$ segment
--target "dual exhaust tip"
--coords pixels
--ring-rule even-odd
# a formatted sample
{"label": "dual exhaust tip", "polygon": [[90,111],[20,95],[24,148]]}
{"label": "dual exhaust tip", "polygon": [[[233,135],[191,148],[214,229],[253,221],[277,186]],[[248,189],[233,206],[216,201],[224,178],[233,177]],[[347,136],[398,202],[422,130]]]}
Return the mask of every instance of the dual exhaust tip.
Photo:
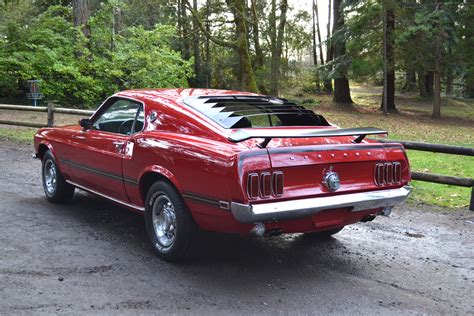
{"label": "dual exhaust tip", "polygon": [[[249,232],[249,235],[257,237],[268,236],[277,236],[281,234],[282,230],[278,228],[276,229],[266,230],[265,224],[264,224],[260,222],[256,222],[252,227]],[[380,213],[380,215],[386,216],[390,215],[393,208],[393,206],[388,206],[390,207],[385,207]],[[375,219],[376,215],[372,214],[365,216],[361,221],[362,222],[367,222],[371,221]]]}
{"label": "dual exhaust tip", "polygon": [[276,228],[268,230],[266,228],[265,224],[258,222],[253,225],[249,232],[249,235],[257,237],[263,237],[261,236],[270,237],[277,236],[279,235],[283,232],[281,228]]}

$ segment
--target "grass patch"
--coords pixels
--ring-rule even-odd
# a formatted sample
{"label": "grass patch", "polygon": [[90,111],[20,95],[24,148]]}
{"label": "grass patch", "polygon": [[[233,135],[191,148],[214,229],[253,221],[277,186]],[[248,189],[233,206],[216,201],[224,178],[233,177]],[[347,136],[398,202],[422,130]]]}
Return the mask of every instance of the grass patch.
{"label": "grass patch", "polygon": [[0,139],[4,140],[8,140],[13,142],[25,144],[33,144],[33,137],[37,130],[36,128],[27,128],[12,126],[10,127],[0,127]]}
{"label": "grass patch", "polygon": [[[433,153],[409,150],[408,155],[411,165],[413,171],[427,172],[462,177],[473,177],[474,173],[474,158],[470,157]],[[413,181],[414,193],[410,200],[433,205],[437,205],[445,207],[468,207],[470,199],[471,188],[467,188],[440,184],[417,181]]]}

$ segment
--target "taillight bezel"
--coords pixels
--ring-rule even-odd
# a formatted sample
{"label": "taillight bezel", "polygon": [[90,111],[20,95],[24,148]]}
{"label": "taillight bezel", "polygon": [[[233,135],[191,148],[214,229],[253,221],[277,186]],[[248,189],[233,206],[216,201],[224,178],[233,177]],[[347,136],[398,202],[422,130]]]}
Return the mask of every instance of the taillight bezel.
{"label": "taillight bezel", "polygon": [[376,163],[374,170],[374,182],[377,186],[392,185],[396,185],[401,184],[402,179],[401,170],[402,170],[400,161],[393,161],[391,162],[382,162]]}
{"label": "taillight bezel", "polygon": [[260,198],[265,199],[273,197],[279,197],[283,195],[284,191],[284,177],[282,171],[264,171],[262,172],[252,172],[248,174],[247,179],[247,195],[249,199],[254,200]]}

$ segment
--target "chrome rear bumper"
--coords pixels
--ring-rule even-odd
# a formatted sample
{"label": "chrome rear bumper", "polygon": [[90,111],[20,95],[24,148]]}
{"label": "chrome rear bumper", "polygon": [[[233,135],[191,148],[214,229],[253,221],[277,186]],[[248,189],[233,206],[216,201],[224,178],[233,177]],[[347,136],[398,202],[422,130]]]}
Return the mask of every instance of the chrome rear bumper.
{"label": "chrome rear bumper", "polygon": [[324,210],[332,209],[347,208],[353,211],[359,211],[394,206],[404,202],[408,197],[411,191],[411,186],[400,187],[402,188],[339,195],[333,196],[312,198],[260,204],[243,204],[232,202],[231,207],[232,214],[239,222],[246,223],[252,223],[273,220],[283,220],[300,218],[310,216]]}

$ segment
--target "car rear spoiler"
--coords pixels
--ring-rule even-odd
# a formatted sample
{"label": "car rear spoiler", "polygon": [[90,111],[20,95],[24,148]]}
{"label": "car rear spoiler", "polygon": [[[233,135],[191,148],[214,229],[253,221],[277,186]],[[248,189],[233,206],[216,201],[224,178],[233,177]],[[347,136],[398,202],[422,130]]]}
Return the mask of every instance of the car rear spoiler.
{"label": "car rear spoiler", "polygon": [[265,147],[272,138],[300,138],[323,137],[354,136],[358,136],[353,142],[359,143],[364,139],[366,135],[388,134],[388,132],[381,129],[370,127],[366,127],[364,128],[354,128],[342,129],[338,128],[322,129],[315,129],[310,131],[298,129],[240,129],[233,133],[228,138],[229,141],[236,143],[254,138],[265,138],[265,141],[260,144],[260,147]]}

